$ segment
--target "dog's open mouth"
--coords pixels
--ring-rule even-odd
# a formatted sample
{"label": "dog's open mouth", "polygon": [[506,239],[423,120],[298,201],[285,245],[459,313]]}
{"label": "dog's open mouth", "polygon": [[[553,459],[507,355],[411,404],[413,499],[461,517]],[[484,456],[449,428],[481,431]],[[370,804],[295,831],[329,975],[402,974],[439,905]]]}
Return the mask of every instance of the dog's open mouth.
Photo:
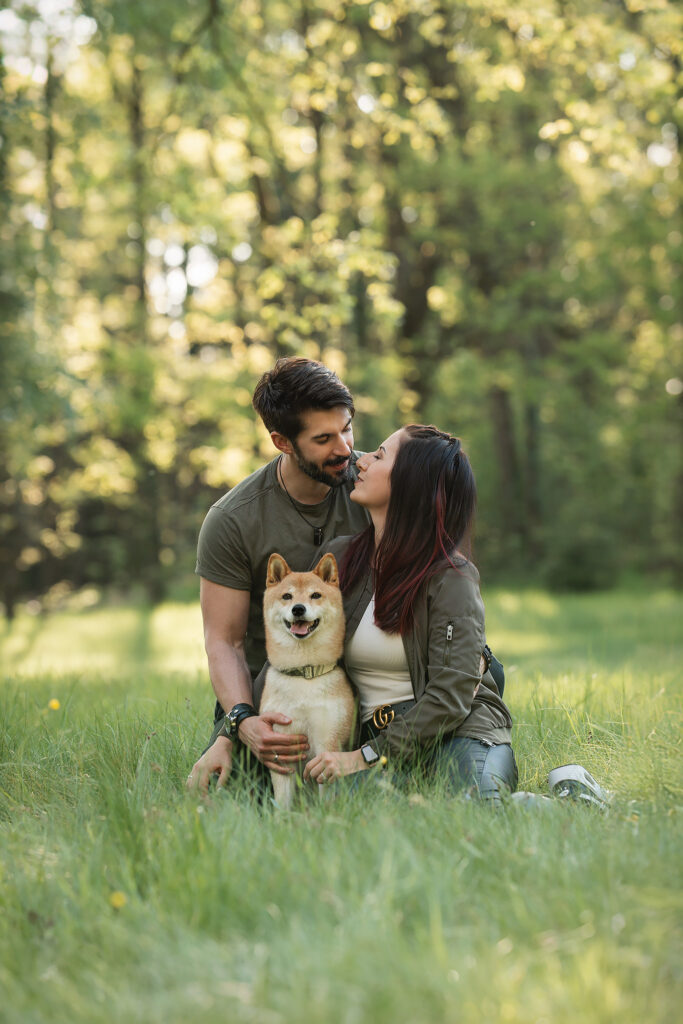
{"label": "dog's open mouth", "polygon": [[285,620],[285,622],[291,634],[299,638],[304,638],[308,636],[316,629],[319,624],[319,618],[310,622],[299,620],[295,620],[290,623]]}

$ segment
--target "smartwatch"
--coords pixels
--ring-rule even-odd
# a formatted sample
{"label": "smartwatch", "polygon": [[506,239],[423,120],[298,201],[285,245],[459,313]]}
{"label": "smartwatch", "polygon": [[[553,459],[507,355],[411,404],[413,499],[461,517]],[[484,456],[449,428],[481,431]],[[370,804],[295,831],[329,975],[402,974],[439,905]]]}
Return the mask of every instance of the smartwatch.
{"label": "smartwatch", "polygon": [[239,726],[243,720],[247,718],[257,716],[257,712],[250,704],[244,703],[238,703],[229,711],[225,717],[224,728],[224,734],[232,740],[237,739]]}
{"label": "smartwatch", "polygon": [[373,765],[380,761],[380,756],[370,744],[366,744],[359,749],[366,764]]}

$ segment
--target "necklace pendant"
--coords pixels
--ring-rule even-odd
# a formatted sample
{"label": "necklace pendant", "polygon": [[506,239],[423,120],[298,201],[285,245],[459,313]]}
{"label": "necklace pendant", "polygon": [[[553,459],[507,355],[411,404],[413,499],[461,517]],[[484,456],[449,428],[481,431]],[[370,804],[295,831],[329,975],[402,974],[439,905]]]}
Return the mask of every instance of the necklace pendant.
{"label": "necklace pendant", "polygon": [[323,541],[323,529],[319,527],[315,527],[313,533],[313,541],[316,546],[321,546]]}

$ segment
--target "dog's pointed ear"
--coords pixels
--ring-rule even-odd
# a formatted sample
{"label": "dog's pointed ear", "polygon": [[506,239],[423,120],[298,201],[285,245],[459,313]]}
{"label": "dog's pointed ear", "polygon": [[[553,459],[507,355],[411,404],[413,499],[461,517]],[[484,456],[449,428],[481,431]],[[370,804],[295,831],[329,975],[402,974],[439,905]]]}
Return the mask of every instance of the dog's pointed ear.
{"label": "dog's pointed ear", "polygon": [[283,578],[290,573],[290,569],[285,559],[279,553],[272,553],[268,561],[267,572],[266,587],[271,587],[280,583]]}
{"label": "dog's pointed ear", "polygon": [[315,568],[314,571],[324,582],[333,586],[339,586],[339,578],[337,562],[333,554],[327,552],[321,559]]}

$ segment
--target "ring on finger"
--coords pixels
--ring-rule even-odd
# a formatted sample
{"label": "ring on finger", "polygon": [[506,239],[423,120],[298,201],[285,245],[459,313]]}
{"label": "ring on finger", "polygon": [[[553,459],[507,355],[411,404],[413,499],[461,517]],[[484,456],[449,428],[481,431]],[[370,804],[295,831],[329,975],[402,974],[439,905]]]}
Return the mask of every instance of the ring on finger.
{"label": "ring on finger", "polygon": [[279,760],[279,755],[276,751],[273,755],[273,759],[276,764]]}

